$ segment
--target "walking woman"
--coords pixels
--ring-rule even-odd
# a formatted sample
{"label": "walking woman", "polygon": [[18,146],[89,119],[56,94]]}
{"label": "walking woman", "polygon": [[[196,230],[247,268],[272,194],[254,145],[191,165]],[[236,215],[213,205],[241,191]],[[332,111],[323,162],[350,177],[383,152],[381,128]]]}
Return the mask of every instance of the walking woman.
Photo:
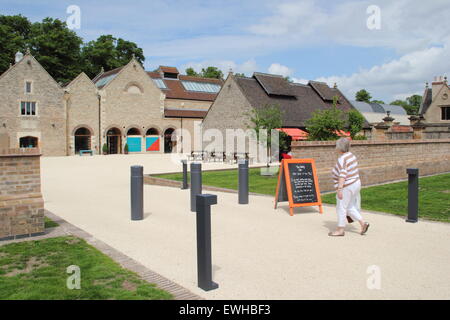
{"label": "walking woman", "polygon": [[340,138],[336,143],[336,152],[340,155],[335,166],[332,171],[335,188],[337,189],[337,203],[336,207],[338,223],[337,228],[334,232],[330,232],[328,236],[345,236],[345,231],[344,230],[347,222],[358,221],[361,227],[360,235],[364,235],[367,231],[370,224],[364,221],[360,213],[360,194],[361,184],[358,169],[358,165],[356,157],[350,151],[350,140],[347,138]]}

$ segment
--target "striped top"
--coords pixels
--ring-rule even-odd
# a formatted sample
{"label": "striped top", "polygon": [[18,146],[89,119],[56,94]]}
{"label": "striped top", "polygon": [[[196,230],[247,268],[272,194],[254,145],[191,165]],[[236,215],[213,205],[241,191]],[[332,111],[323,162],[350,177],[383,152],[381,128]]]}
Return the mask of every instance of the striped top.
{"label": "striped top", "polygon": [[355,156],[350,152],[346,152],[339,157],[332,171],[334,183],[336,190],[338,187],[338,182],[339,178],[345,178],[344,187],[346,187],[354,183],[359,180],[359,173],[357,160]]}

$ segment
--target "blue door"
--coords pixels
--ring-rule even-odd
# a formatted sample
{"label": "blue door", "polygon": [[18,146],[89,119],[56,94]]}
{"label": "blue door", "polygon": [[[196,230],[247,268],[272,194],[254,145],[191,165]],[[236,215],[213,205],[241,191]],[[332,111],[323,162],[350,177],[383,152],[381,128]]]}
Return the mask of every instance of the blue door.
{"label": "blue door", "polygon": [[131,152],[141,152],[141,137],[127,137],[128,151]]}

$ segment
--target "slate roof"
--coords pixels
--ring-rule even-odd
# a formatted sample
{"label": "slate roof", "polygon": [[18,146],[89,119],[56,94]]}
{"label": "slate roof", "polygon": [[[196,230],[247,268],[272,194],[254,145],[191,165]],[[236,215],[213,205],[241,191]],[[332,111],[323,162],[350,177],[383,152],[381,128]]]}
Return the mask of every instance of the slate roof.
{"label": "slate roof", "polygon": [[[287,82],[283,77],[263,74],[256,72],[252,78],[235,76],[235,80],[242,92],[253,107],[258,108],[268,105],[278,104],[283,113],[283,127],[305,127],[305,121],[311,117],[313,111],[317,110],[321,110],[332,107],[332,101],[324,100],[318,92],[312,87],[311,82],[307,85]],[[338,108],[342,110],[350,110],[352,106],[342,93],[336,88],[327,88],[326,93],[327,97],[337,95],[339,98]]]}
{"label": "slate roof", "polygon": [[404,109],[400,106],[374,103],[370,103],[359,101],[351,100],[350,102],[353,106],[356,109],[362,114],[368,123],[373,124],[382,122],[384,117],[386,117],[387,111],[390,111],[390,115],[396,120],[393,121],[398,122],[402,125],[410,125],[409,116]]}
{"label": "slate roof", "polygon": [[432,90],[431,88],[427,88],[424,93],[421,105],[419,109],[419,115],[421,115],[425,114],[432,102]]}

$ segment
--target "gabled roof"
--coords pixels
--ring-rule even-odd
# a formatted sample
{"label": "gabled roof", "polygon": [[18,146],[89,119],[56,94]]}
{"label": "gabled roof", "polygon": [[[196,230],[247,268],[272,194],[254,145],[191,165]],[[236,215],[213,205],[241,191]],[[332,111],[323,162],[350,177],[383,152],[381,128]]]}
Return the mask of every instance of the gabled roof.
{"label": "gabled roof", "polygon": [[[332,102],[323,99],[310,84],[306,85],[294,83],[290,83],[281,76],[271,76],[270,80],[277,79],[273,83],[266,80],[270,77],[256,72],[252,78],[235,76],[235,80],[248,101],[255,108],[260,108],[266,105],[278,105],[283,113],[283,127],[305,127],[305,121],[310,118],[313,112],[317,110],[321,110],[332,107]],[[350,110],[352,107],[348,101],[338,89],[334,89],[329,88],[332,94],[338,96],[338,108],[342,110]],[[266,86],[261,86],[262,81]],[[274,86],[269,88],[269,84]]]}
{"label": "gabled roof", "polygon": [[92,85],[94,88],[95,89],[96,87],[94,82],[83,72],[80,73],[80,74],[66,85],[65,86],[64,88],[68,88],[71,87],[71,86],[82,78],[86,78]]}
{"label": "gabled roof", "polygon": [[423,97],[422,102],[419,109],[419,115],[421,115],[425,114],[432,102],[432,89],[430,88],[426,88]]}
{"label": "gabled roof", "polygon": [[62,89],[62,88],[61,84],[57,82],[43,66],[37,60],[34,56],[29,53],[26,53],[20,61],[12,65],[11,66],[11,67],[1,74],[0,75],[0,79],[7,75],[7,74],[13,70],[19,65],[23,63],[29,59],[35,62],[41,70],[43,70],[46,75],[58,86],[58,88]]}

